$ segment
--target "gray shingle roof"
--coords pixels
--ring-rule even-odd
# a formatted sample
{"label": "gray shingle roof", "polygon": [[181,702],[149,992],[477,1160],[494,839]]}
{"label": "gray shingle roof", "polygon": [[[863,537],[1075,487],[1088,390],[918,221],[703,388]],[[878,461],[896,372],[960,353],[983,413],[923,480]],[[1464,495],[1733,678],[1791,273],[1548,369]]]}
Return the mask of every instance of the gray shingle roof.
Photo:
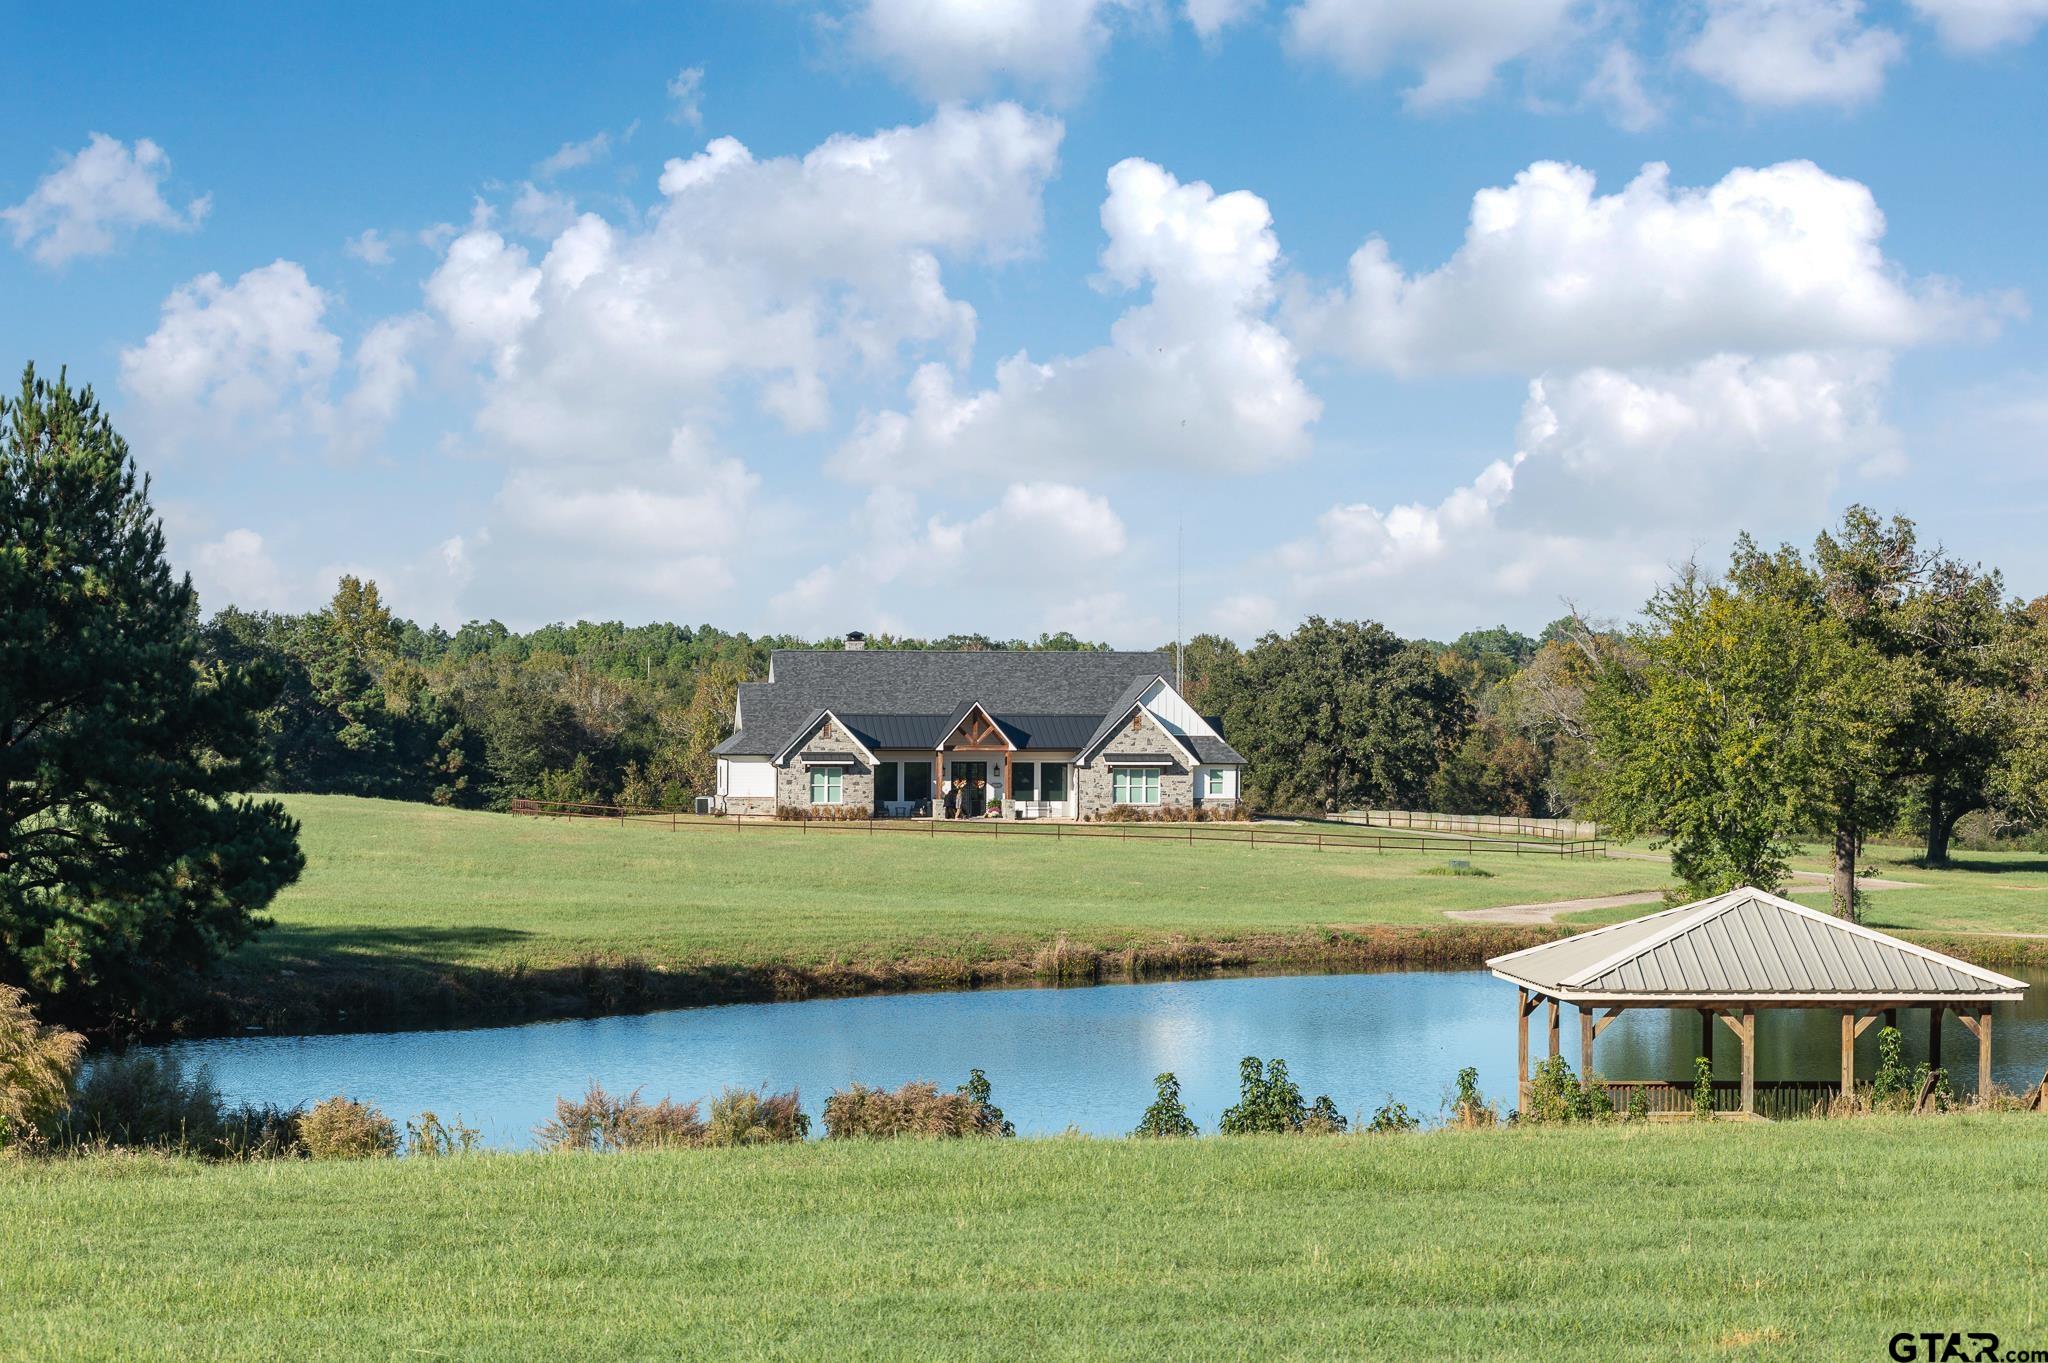
{"label": "gray shingle roof", "polygon": [[1020,746],[1059,748],[1080,746],[1072,740],[1084,718],[1091,733],[1123,695],[1171,672],[1170,656],[1152,652],[833,650],[777,650],[772,656],[772,682],[742,684],[738,690],[742,728],[714,749],[720,755],[774,755],[815,710],[829,708],[872,746],[934,747],[944,734],[929,734],[924,724],[938,715],[940,724],[971,702],[981,702]]}
{"label": "gray shingle roof", "polygon": [[2019,998],[2026,984],[1750,887],[1717,897],[1491,959],[1488,964],[1497,976],[1563,1000],[1673,1002],[1687,999],[1812,1001],[1870,999],[1923,1000]]}

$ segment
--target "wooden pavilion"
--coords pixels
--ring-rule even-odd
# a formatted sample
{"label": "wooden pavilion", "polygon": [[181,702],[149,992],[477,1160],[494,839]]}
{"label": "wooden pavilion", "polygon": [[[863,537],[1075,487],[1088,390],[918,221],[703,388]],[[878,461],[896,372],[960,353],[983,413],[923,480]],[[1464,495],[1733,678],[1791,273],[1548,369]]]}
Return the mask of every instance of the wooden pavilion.
{"label": "wooden pavilion", "polygon": [[[1701,1054],[1711,1057],[1717,1019],[1731,1030],[1742,1047],[1739,1092],[1739,1111],[1756,1114],[1759,1085],[1755,1075],[1757,1013],[1765,1009],[1796,1008],[1837,1010],[1842,1021],[1840,1082],[1781,1081],[1761,1086],[1807,1099],[1836,1087],[1844,1096],[1854,1094],[1856,1038],[1880,1017],[1894,1027],[1899,1008],[1930,1009],[1930,1064],[1940,1069],[1943,1016],[1951,1011],[1978,1042],[1978,1093],[1991,1090],[1992,1005],[2024,997],[2025,983],[1747,886],[1726,894],[1490,959],[1493,975],[1518,987],[1518,1095],[1523,1106],[1528,1102],[1530,1017],[1540,1007],[1547,1007],[1549,1055],[1560,1053],[1560,1005],[1578,1007],[1582,1080],[1591,1083],[1597,1035],[1623,1011],[1637,1008],[1694,1009],[1701,1015]],[[1653,1111],[1690,1103],[1690,1081],[1623,1081],[1610,1084],[1620,1099],[1637,1086],[1649,1091]]]}

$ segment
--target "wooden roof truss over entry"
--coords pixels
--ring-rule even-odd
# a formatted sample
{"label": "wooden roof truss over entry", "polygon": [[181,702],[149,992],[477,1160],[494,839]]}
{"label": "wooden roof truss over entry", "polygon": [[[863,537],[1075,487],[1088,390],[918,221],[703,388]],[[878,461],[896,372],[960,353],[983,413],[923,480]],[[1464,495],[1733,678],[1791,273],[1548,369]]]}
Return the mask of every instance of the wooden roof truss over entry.
{"label": "wooden roof truss over entry", "polygon": [[1741,1043],[1741,1109],[1755,1113],[1756,1017],[1760,1008],[1829,1008],[1841,1012],[1841,1094],[1854,1094],[1854,1040],[1881,1016],[1894,1026],[1899,1007],[1929,1008],[1931,1064],[1940,1069],[1942,1016],[1951,1010],[1978,1042],[1978,1092],[1991,1091],[1992,1003],[2023,998],[2025,983],[1763,892],[1745,887],[1717,897],[1488,960],[1495,976],[1518,986],[1519,1098],[1527,1104],[1530,1016],[1547,1006],[1548,1054],[1560,1054],[1560,1004],[1579,1007],[1582,1082],[1591,1084],[1597,1036],[1626,1008],[1697,1009],[1702,1020],[1701,1054],[1711,1058],[1717,1017]]}

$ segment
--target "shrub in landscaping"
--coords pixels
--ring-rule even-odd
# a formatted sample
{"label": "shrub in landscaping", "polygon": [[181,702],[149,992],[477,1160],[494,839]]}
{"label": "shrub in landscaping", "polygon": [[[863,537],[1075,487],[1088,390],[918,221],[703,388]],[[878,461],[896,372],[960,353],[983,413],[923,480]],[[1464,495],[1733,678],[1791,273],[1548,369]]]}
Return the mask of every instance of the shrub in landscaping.
{"label": "shrub in landscaping", "polygon": [[830,1094],[824,1104],[823,1118],[827,1139],[890,1139],[904,1137],[943,1139],[987,1134],[974,1101],[963,1092],[943,1093],[930,1081],[913,1081],[894,1089],[873,1088],[856,1083]]}
{"label": "shrub in landscaping", "polygon": [[392,1121],[377,1109],[342,1095],[336,1095],[317,1104],[299,1121],[299,1137],[308,1155],[315,1160],[381,1158],[396,1155],[398,1147],[398,1134]]}
{"label": "shrub in landscaping", "polygon": [[1188,1115],[1181,1100],[1179,1080],[1171,1071],[1155,1076],[1155,1098],[1143,1115],[1133,1136],[1155,1138],[1184,1138],[1198,1135],[1198,1127]]}
{"label": "shrub in landscaping", "polygon": [[1117,803],[1093,816],[1095,821],[1117,823],[1190,823],[1213,822],[1250,822],[1251,816],[1249,808],[1241,805],[1135,806]]}
{"label": "shrub in landscaping", "polygon": [[1262,1066],[1258,1058],[1247,1056],[1240,1063],[1240,1101],[1224,1111],[1218,1129],[1224,1134],[1291,1133],[1303,1132],[1312,1114],[1318,1116],[1320,1129],[1342,1130],[1343,1118],[1336,1116],[1335,1104],[1326,1095],[1318,1097],[1313,1110],[1290,1078],[1285,1061],[1276,1058]]}
{"label": "shrub in landscaping", "polygon": [[423,1111],[417,1120],[409,1120],[406,1124],[404,1146],[407,1156],[428,1157],[443,1157],[473,1153],[479,1141],[480,1131],[463,1123],[458,1116],[452,1122],[445,1122],[431,1111]]}
{"label": "shrub in landscaping", "polygon": [[555,1118],[534,1130],[537,1143],[545,1150],[609,1153],[628,1150],[696,1145],[704,1142],[705,1127],[695,1103],[678,1104],[665,1097],[655,1104],[642,1100],[639,1089],[622,1098],[612,1097],[594,1080],[582,1100],[557,1097]]}
{"label": "shrub in landscaping", "polygon": [[1630,1123],[1648,1123],[1649,1111],[1646,1090],[1639,1085],[1631,1091],[1624,1120]]}
{"label": "shrub in landscaping", "polygon": [[856,822],[868,820],[874,816],[868,807],[857,805],[816,806],[810,805],[777,805],[774,816],[777,820],[792,822]]}
{"label": "shrub in landscaping", "polygon": [[0,984],[0,1150],[41,1143],[41,1126],[66,1109],[84,1050],[84,1039],[76,1033],[38,1022],[23,990]]}
{"label": "shrub in landscaping", "polygon": [[704,1130],[703,1143],[714,1146],[731,1146],[802,1141],[809,1133],[810,1118],[802,1111],[796,1089],[778,1095],[749,1089],[727,1088],[711,1105],[710,1116]]}
{"label": "shrub in landscaping", "polygon": [[1382,1134],[1412,1131],[1419,1128],[1420,1122],[1411,1114],[1404,1104],[1394,1101],[1390,1096],[1374,1114],[1366,1128],[1369,1133]]}

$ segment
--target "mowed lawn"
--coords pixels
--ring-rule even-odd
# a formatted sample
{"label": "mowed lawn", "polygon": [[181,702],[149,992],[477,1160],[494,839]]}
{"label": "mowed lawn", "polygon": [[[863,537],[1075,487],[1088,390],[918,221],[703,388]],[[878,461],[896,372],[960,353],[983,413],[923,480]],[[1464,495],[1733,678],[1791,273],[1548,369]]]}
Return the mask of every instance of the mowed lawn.
{"label": "mowed lawn", "polygon": [[2048,1143],[2038,1116],[1975,1117],[1146,1143],[1063,1139],[1018,1142],[837,1144],[614,1156],[509,1155],[372,1163],[227,1165],[105,1158],[0,1165],[0,1355],[22,1358],[391,1358],[1187,1359],[1304,1358],[1882,1359],[1897,1331],[1993,1331],[2004,1348],[2048,1347],[2048,1262],[2037,1229],[2048,1208]]}
{"label": "mowed lawn", "polygon": [[1179,937],[1226,942],[1271,933],[1378,925],[1445,926],[1443,910],[1660,889],[1669,873],[1656,863],[1483,854],[1469,858],[1487,877],[1437,875],[1464,852],[1389,852],[1105,839],[834,831],[776,827],[669,829],[654,824],[558,821],[339,797],[295,796],[285,801],[302,823],[308,870],[273,906],[278,927],[242,954],[238,969],[269,970],[343,956],[541,969],[596,957],[638,959],[656,967],[900,962],[934,955],[967,962],[1007,958],[1060,941],[1107,951]]}

